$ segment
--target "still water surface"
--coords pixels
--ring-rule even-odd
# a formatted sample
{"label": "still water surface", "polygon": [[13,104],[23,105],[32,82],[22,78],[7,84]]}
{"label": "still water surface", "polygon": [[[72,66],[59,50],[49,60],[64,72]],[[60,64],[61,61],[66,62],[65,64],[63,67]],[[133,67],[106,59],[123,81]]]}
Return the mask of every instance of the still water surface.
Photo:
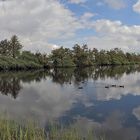
{"label": "still water surface", "polygon": [[[72,124],[77,125],[84,132],[93,127],[97,135],[101,135],[104,134],[108,140],[140,140],[140,66],[134,66],[128,67],[124,66],[122,67],[106,67],[74,69],[59,69],[47,71],[13,72],[0,72],[0,115],[6,114],[10,119],[19,120],[24,120],[33,119],[38,122],[43,126],[46,127],[48,121],[57,121],[63,125],[67,125]],[[124,88],[120,87],[114,87],[106,88],[104,87],[112,84],[119,86],[123,84]]]}

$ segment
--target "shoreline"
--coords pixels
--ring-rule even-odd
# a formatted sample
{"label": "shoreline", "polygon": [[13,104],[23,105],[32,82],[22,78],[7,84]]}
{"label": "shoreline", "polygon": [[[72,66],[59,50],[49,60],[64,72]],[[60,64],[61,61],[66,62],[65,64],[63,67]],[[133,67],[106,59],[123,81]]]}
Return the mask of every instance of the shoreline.
{"label": "shoreline", "polygon": [[83,68],[98,67],[109,67],[124,66],[133,66],[140,65],[140,64],[136,63],[134,64],[109,64],[99,65],[97,64],[89,66],[64,66],[66,67],[59,66],[55,67],[57,66],[48,66],[50,65],[46,66],[41,65],[38,67],[33,67],[29,65],[26,65],[26,67],[22,67],[18,65],[12,66],[5,66],[7,67],[3,66],[0,66],[0,71],[8,72],[11,71],[30,71],[43,70],[58,69],[64,69],[79,68]]}

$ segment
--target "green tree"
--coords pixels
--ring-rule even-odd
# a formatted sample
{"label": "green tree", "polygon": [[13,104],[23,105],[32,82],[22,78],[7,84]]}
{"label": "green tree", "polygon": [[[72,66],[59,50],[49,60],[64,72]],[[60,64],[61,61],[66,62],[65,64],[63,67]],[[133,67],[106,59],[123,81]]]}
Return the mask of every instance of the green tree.
{"label": "green tree", "polygon": [[8,40],[6,38],[4,41],[3,39],[0,43],[0,55],[7,56],[11,55],[10,54],[10,44]]}
{"label": "green tree", "polygon": [[66,50],[62,47],[59,48],[54,50],[53,49],[51,57],[55,66],[62,67],[63,67],[64,63],[65,51]]}
{"label": "green tree", "polygon": [[74,61],[77,67],[78,65],[78,67],[85,66],[89,66],[90,64],[89,57],[90,59],[89,54],[88,46],[86,44],[81,47],[80,45],[76,44],[75,44],[73,48],[73,51]]}
{"label": "green tree", "polygon": [[20,54],[20,49],[21,51],[22,46],[19,41],[17,36],[15,35],[14,34],[11,38],[10,42],[11,52],[12,57],[15,58]]}

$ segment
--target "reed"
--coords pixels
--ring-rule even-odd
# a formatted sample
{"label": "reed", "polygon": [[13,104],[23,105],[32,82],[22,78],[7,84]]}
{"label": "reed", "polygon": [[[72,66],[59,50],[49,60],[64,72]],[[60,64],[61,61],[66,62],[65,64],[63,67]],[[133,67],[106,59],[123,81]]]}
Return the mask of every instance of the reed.
{"label": "reed", "polygon": [[18,122],[8,120],[0,119],[0,140],[105,140],[103,137],[97,138],[95,134],[94,134],[92,130],[89,130],[88,134],[85,136],[81,136],[83,135],[79,132],[77,127],[73,126],[71,126],[67,128],[62,127],[58,127],[58,125],[53,124],[49,125],[49,128],[46,132],[45,129],[39,127],[36,123],[32,122],[29,122],[25,125],[17,123]]}

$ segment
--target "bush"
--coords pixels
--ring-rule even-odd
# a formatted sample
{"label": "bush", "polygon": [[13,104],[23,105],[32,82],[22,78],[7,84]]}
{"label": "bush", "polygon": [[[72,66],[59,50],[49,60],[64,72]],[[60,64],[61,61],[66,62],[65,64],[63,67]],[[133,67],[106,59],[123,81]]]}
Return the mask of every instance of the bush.
{"label": "bush", "polygon": [[29,62],[29,60],[25,60],[13,58],[6,57],[4,56],[0,56],[0,69],[2,70],[6,70],[13,69],[11,70],[26,69],[35,69],[42,68],[44,67],[40,64],[30,60]]}

